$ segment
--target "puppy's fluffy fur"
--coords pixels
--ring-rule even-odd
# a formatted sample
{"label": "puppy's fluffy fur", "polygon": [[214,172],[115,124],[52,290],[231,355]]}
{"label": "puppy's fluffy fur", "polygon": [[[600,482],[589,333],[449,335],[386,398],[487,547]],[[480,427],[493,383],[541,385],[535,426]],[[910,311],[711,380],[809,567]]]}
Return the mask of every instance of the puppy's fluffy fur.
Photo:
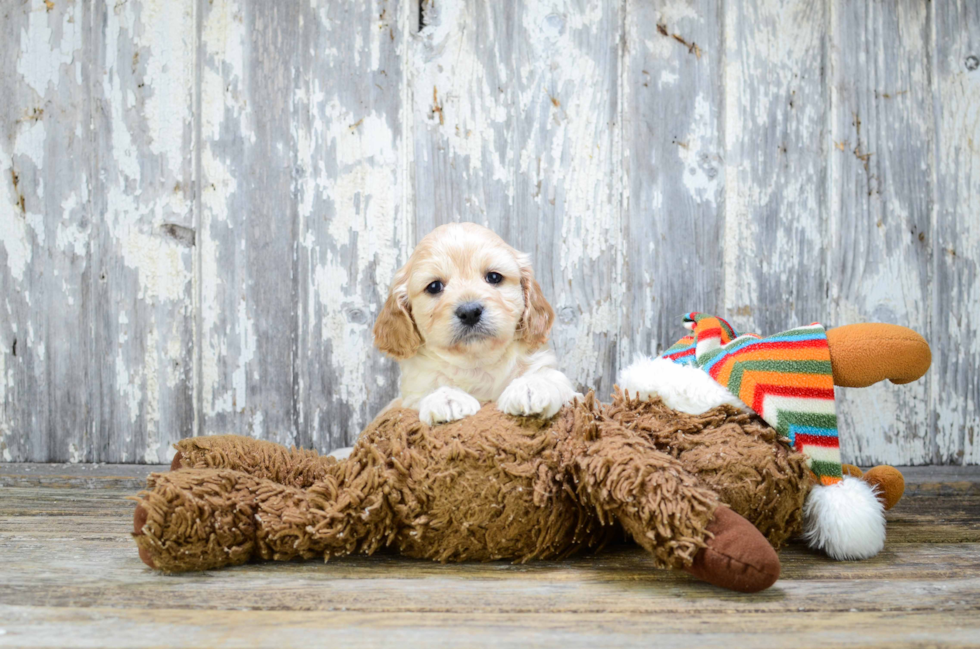
{"label": "puppy's fluffy fur", "polygon": [[513,249],[489,229],[470,223],[441,225],[418,244],[406,265],[398,271],[374,327],[374,344],[383,352],[398,360],[401,368],[401,397],[388,406],[418,408],[422,420],[432,424],[456,420],[474,414],[483,402],[496,401],[500,410],[515,415],[552,416],[577,394],[568,378],[556,369],[556,356],[546,345],[555,314],[535,281],[528,256]]}

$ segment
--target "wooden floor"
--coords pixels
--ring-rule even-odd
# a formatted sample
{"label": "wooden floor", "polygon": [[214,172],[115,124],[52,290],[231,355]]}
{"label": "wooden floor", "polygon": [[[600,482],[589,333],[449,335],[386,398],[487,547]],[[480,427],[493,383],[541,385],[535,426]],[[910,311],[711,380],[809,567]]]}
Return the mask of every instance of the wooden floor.
{"label": "wooden floor", "polygon": [[821,646],[980,647],[980,469],[907,469],[908,495],[889,516],[888,543],[880,556],[866,562],[835,563],[796,544],[782,552],[783,578],[771,589],[754,597],[722,591],[681,574],[653,569],[642,552],[630,546],[560,562],[442,565],[387,556],[318,562],[255,565],[198,574],[166,577],[144,567],[129,536],[133,503],[124,499],[139,489],[148,468],[132,466],[0,465],[0,647],[165,647],[191,645],[215,647],[413,647],[611,647],[692,646],[730,649]]}

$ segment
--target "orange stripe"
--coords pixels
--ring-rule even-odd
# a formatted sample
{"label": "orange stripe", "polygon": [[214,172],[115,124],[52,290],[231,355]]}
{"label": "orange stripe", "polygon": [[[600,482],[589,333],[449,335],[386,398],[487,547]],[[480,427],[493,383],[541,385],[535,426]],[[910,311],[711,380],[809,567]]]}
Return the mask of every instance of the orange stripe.
{"label": "orange stripe", "polygon": [[[825,486],[830,486],[838,483],[842,481],[842,478],[829,476],[820,476],[819,479],[820,483]],[[811,470],[811,474],[814,475],[813,473]]]}
{"label": "orange stripe", "polygon": [[718,362],[722,365],[718,370],[718,374],[715,378],[716,382],[727,388],[732,370],[735,364],[735,357],[729,356]]}
{"label": "orange stripe", "polygon": [[739,397],[744,403],[753,403],[757,383],[768,383],[779,385],[823,389],[833,389],[833,377],[829,375],[823,375],[808,373],[787,373],[756,371],[746,371],[742,374]]}

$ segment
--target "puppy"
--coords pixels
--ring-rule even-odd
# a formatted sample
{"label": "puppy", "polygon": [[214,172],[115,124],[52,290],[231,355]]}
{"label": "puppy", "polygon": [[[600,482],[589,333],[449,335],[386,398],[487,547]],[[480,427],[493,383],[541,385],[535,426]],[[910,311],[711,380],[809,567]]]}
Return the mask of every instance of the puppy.
{"label": "puppy", "polygon": [[513,415],[534,415],[549,418],[578,394],[567,377],[556,368],[556,356],[546,345],[555,314],[535,280],[528,256],[513,249],[489,229],[470,223],[441,225],[418,244],[405,266],[398,271],[373,329],[375,347],[399,361],[401,372],[401,396],[387,406],[418,409],[421,420],[431,425],[457,420],[476,413],[484,402],[496,401],[498,409]]}

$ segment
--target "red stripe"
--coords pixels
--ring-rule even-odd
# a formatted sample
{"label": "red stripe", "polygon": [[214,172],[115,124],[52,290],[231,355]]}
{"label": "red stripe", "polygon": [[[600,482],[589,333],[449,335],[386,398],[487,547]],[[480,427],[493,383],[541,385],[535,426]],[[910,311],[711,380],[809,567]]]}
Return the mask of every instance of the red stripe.
{"label": "red stripe", "polygon": [[[724,368],[737,361],[733,356],[726,356],[724,359],[714,364],[708,372],[711,377],[716,380]],[[727,386],[725,386],[727,390]]]}
{"label": "red stripe", "polygon": [[703,338],[717,337],[721,339],[722,333],[722,329],[718,327],[707,329],[698,329],[697,333],[699,341]]}
{"label": "red stripe", "polygon": [[757,413],[763,414],[762,406],[764,398],[769,395],[828,400],[834,400],[834,393],[833,389],[810,388],[780,385],[764,384],[756,384],[753,399],[752,409]]}
{"label": "red stripe", "polygon": [[795,434],[795,440],[797,448],[804,446],[813,446],[827,448],[839,448],[839,441],[838,437],[821,436],[802,434]]}
{"label": "red stripe", "polygon": [[730,354],[736,357],[742,353],[759,350],[805,348],[827,348],[827,343],[825,339],[815,339],[811,340],[772,342],[765,342],[753,343],[738,349]]}

